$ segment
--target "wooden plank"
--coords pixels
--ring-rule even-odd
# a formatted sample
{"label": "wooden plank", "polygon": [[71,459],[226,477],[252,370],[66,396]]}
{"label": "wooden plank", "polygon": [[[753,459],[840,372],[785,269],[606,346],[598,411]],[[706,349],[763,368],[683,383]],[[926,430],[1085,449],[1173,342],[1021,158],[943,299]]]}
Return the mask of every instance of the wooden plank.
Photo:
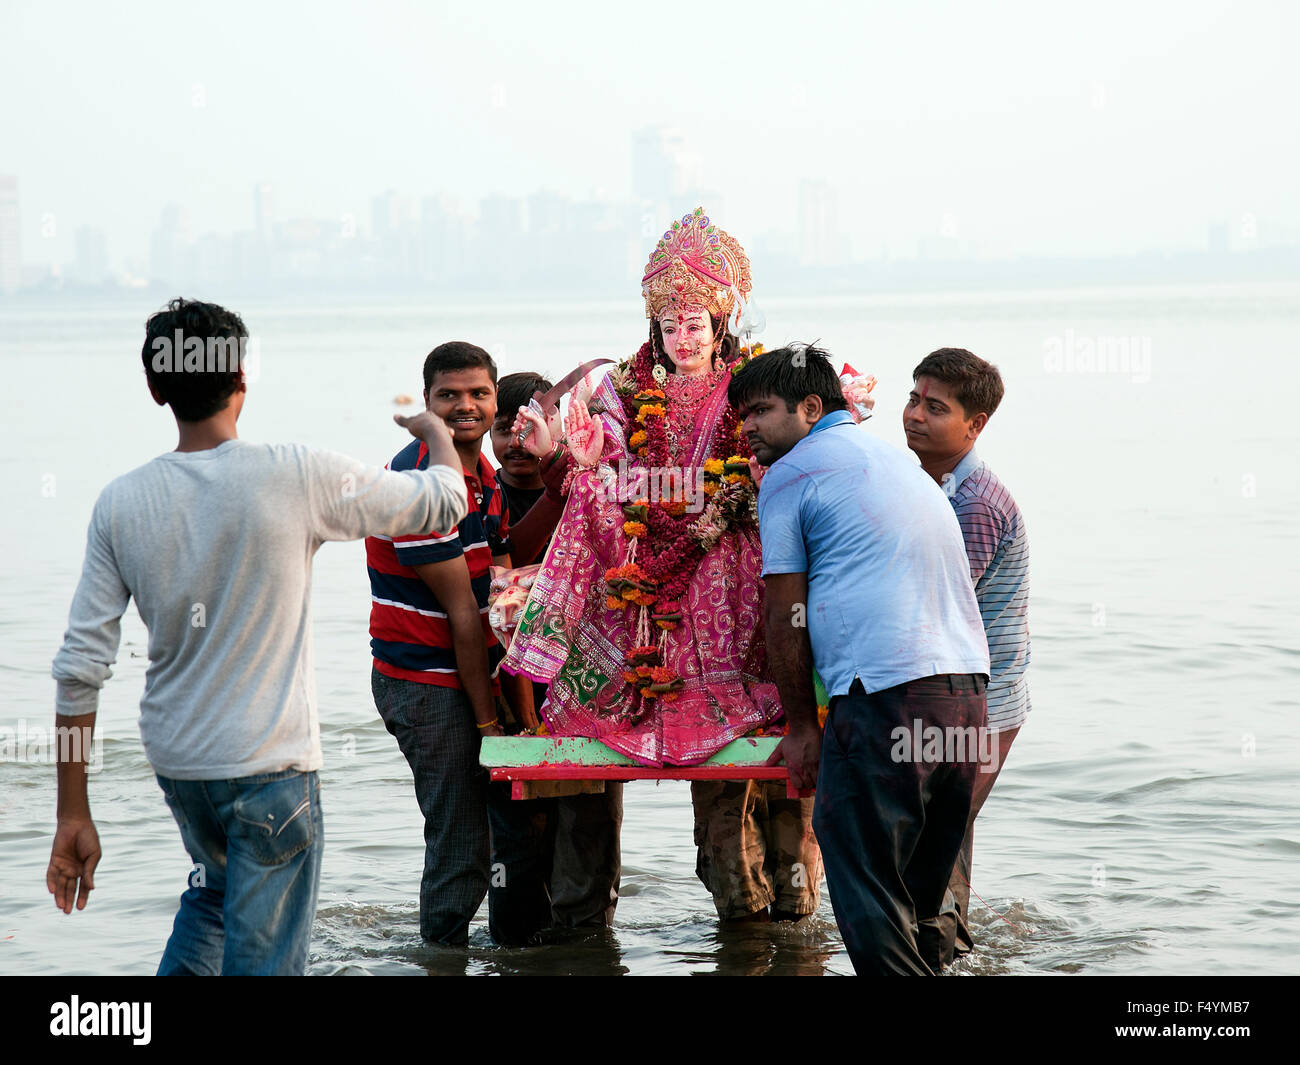
{"label": "wooden plank", "polygon": [[510,780],[512,787],[511,799],[528,799],[564,797],[582,794],[600,794],[605,791],[606,781],[602,779],[534,779],[504,778]]}
{"label": "wooden plank", "polygon": [[536,766],[510,767],[496,767],[489,770],[492,781],[509,781],[512,786],[512,799],[534,798],[540,794],[533,789],[544,783],[565,784],[578,782],[591,783],[594,777],[599,784],[609,780],[623,781],[644,780],[786,780],[788,798],[810,798],[816,793],[813,789],[796,789],[790,786],[786,766],[717,766],[705,765],[690,767],[588,766],[549,764]]}

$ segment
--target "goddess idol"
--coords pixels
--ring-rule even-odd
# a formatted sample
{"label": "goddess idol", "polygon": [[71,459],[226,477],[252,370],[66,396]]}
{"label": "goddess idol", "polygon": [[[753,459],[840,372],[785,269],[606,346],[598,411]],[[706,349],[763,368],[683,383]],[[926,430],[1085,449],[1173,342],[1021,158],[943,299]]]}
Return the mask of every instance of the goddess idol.
{"label": "goddess idol", "polygon": [[747,444],[740,438],[737,414],[726,402],[731,372],[754,354],[740,346],[735,333],[752,289],[749,261],[741,245],[698,209],[671,224],[649,258],[641,284],[650,336],[637,353],[606,376],[594,392],[590,409],[580,398],[572,403],[568,444],[576,462],[564,510],[511,642],[504,668],[551,686],[542,713],[551,734],[594,738],[644,765],[693,765],[704,761],[731,740],[775,723],[782,713],[764,650],[761,554]]}

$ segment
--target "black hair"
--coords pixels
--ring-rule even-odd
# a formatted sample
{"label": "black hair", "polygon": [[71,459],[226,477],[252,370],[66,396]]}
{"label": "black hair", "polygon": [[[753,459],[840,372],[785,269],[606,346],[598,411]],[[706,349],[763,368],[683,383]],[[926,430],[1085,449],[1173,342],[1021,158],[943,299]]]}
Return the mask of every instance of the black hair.
{"label": "black hair", "polygon": [[476,345],[463,341],[452,341],[438,345],[426,357],[423,368],[424,392],[428,392],[436,375],[441,372],[478,368],[486,369],[494,386],[497,382],[497,366],[487,351]]}
{"label": "black hair", "polygon": [[823,410],[829,412],[848,409],[839,379],[829,360],[829,353],[813,345],[793,344],[760,354],[733,375],[728,387],[728,401],[734,409],[763,397],[776,397],[784,400],[790,413],[806,396],[815,395],[821,399]]}
{"label": "black hair", "polygon": [[535,372],[519,372],[502,377],[498,383],[497,409],[499,418],[508,417],[513,421],[519,407],[527,405],[536,391],[548,392],[553,386],[553,382]]}
{"label": "black hair", "polygon": [[1000,404],[1004,394],[1004,385],[998,368],[965,349],[941,348],[927,355],[913,371],[913,381],[922,376],[929,376],[951,387],[967,418],[983,413],[991,417]]}
{"label": "black hair", "polygon": [[148,319],[141,355],[148,381],[181,421],[196,422],[212,417],[227,406],[239,383],[248,333],[240,316],[216,304],[175,298]]}
{"label": "black hair", "polygon": [[[723,316],[710,316],[715,342],[721,337],[721,343],[713,359],[721,359],[724,364],[729,364],[740,355],[740,344],[737,338],[729,332],[727,319]],[[650,341],[656,362],[664,366],[670,373],[676,371],[671,359],[665,352],[661,328],[657,316],[650,321]]]}

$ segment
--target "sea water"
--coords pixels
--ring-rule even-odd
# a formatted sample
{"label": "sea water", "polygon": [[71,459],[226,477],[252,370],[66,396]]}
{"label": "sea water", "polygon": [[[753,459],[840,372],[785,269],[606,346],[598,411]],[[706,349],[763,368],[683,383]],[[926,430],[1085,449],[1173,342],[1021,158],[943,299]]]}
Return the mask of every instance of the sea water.
{"label": "sea water", "polygon": [[[1000,366],[1008,392],[977,448],[1021,505],[1031,544],[1032,711],[977,825],[971,910],[979,949],[956,970],[980,973],[1294,973],[1300,823],[1300,566],[1296,562],[1300,284],[1262,284],[892,295],[767,301],[766,345],[820,339],[836,360],[878,376],[875,415],[862,429],[904,448],[900,417],[916,362],[938,346],[966,347]],[[102,694],[90,798],[104,853],[86,911],[57,912],[43,882],[55,817],[54,765],[31,738],[53,725],[51,660],[64,632],[92,504],[105,482],[175,446],[172,418],[148,398],[139,357],[148,305],[0,307],[0,362],[5,394],[0,440],[0,728],[0,810],[0,973],[144,974],[155,970],[191,866],[142,751],[136,724],[146,662],[144,627],[130,608],[115,673]],[[719,929],[709,894],[696,879],[689,786],[681,781],[626,787],[622,892],[612,933],[569,937],[529,950],[494,948],[481,911],[467,951],[425,947],[416,930],[423,833],[407,764],[380,722],[369,693],[368,583],[362,544],[325,544],[316,559],[313,593],[316,671],[325,766],[321,773],[326,845],[310,964],[311,973],[850,973],[828,901],[801,925]],[[503,374],[528,368],[557,376],[587,358],[631,355],[646,332],[639,302],[470,304],[433,300],[421,305],[240,306],[260,355],[239,431],[249,441],[299,441],[385,463],[408,439],[390,420],[398,394],[419,395],[423,355],[442,340],[469,339],[492,350]]]}

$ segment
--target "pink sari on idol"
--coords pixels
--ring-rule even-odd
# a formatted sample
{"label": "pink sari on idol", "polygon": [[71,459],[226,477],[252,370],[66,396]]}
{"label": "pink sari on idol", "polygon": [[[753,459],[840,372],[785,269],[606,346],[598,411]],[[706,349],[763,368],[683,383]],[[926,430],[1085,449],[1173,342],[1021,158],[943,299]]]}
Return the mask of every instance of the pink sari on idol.
{"label": "pink sari on idol", "polygon": [[[552,735],[591,737],[645,765],[693,765],[704,761],[730,742],[783,716],[764,650],[760,543],[756,524],[745,523],[725,533],[702,558],[681,601],[683,622],[664,635],[663,662],[685,681],[675,701],[643,700],[623,677],[625,656],[635,644],[634,610],[608,608],[604,572],[623,563],[627,542],[619,481],[625,487],[648,462],[626,451],[624,408],[609,374],[594,395],[603,407],[604,450],[599,468],[579,472],[574,478],[566,506],[529,597],[503,666],[551,687],[542,715]],[[729,372],[724,369],[699,377],[668,376],[664,389],[669,397],[668,433],[675,464],[695,475],[708,457],[725,410]]]}

